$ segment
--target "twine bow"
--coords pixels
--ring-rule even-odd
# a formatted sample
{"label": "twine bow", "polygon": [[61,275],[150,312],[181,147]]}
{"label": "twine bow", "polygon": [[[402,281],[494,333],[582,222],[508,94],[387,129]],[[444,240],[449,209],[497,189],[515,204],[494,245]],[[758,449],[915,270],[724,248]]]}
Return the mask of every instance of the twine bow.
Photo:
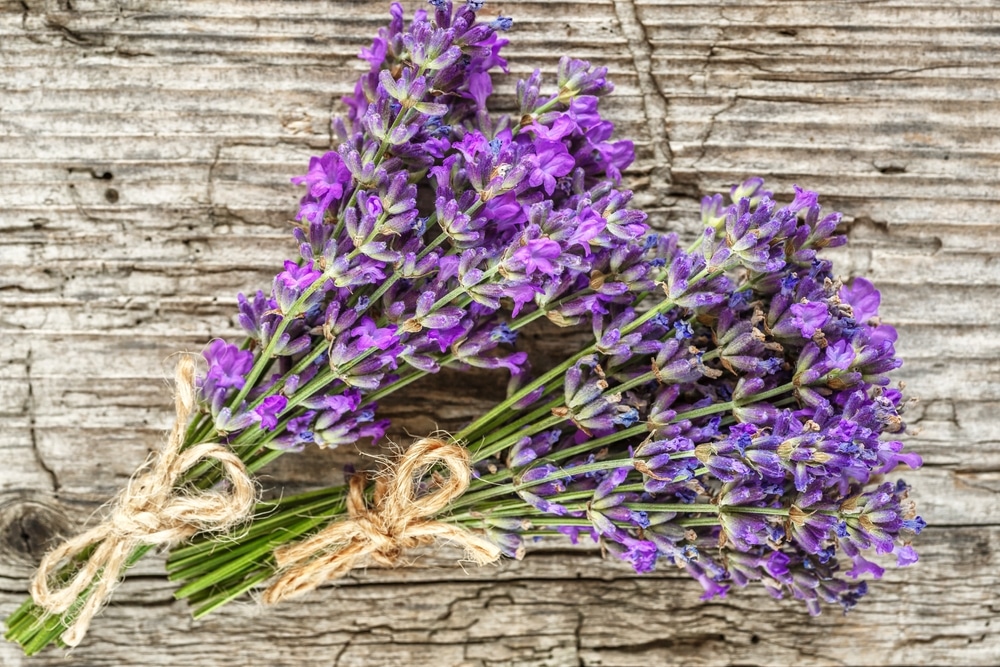
{"label": "twine bow", "polygon": [[[471,477],[469,454],[465,447],[426,437],[414,443],[389,470],[387,477],[377,479],[371,509],[365,501],[365,475],[351,476],[347,499],[348,519],[336,522],[304,541],[281,548],[275,554],[280,576],[263,594],[263,603],[274,604],[311,591],[329,581],[342,577],[368,560],[389,567],[396,565],[406,550],[441,539],[448,540],[464,547],[468,558],[479,565],[496,562],[501,554],[496,545],[462,527],[432,518],[465,492]],[[416,487],[425,471],[437,462],[444,464],[450,473],[434,491],[418,497]]]}
{"label": "twine bow", "polygon": [[[110,516],[94,528],[65,542],[44,556],[29,590],[37,605],[58,615],[69,610],[88,589],[92,590],[61,638],[69,646],[76,646],[84,637],[92,619],[111,595],[132,552],[141,545],[157,545],[181,541],[204,530],[223,530],[245,520],[255,507],[256,489],[241,460],[225,446],[213,443],[202,443],[182,450],[187,423],[195,405],[194,362],[186,356],[179,362],[176,373],[176,419],[168,442],[152,464],[148,463],[138,470],[114,501]],[[228,492],[183,490],[176,488],[184,473],[205,459],[214,459],[222,465],[229,482]],[[62,566],[92,548],[90,555],[67,582],[60,582],[58,573]]]}

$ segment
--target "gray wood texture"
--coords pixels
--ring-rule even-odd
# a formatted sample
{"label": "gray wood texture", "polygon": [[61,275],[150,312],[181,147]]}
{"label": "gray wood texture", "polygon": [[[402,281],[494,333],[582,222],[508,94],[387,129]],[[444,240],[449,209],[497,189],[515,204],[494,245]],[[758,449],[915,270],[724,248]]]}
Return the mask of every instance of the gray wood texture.
{"label": "gray wood texture", "polygon": [[[853,2],[672,0],[506,1],[483,10],[513,16],[510,77],[496,79],[501,97],[512,104],[513,82],[536,67],[551,71],[562,53],[606,63],[618,88],[606,107],[622,133],[637,140],[638,160],[626,175],[656,227],[695,233],[699,198],[755,173],[787,196],[794,182],[821,191],[828,206],[844,211],[852,245],[836,257],[843,275],[866,274],[884,290],[884,316],[900,328],[901,377],[920,401],[910,413],[910,446],[926,458],[926,468],[906,476],[929,527],[917,543],[923,560],[912,569],[889,573],[855,612],[808,618],[795,602],[776,603],[756,589],[702,604],[698,584],[670,571],[639,578],[589,551],[549,545],[520,563],[462,572],[442,553],[427,554],[407,569],[361,573],[301,601],[264,612],[248,600],[195,623],[172,597],[159,557],[147,559],[134,571],[78,649],[24,660],[15,646],[0,644],[3,665],[554,665],[998,665],[1000,661],[1000,219],[1000,9],[994,0]],[[159,442],[170,422],[171,353],[198,349],[213,337],[235,337],[235,293],[266,286],[282,258],[294,251],[288,227],[299,194],[288,178],[302,172],[309,156],[330,147],[329,120],[362,64],[353,57],[385,20],[385,2],[146,0],[0,0],[0,613],[7,614],[23,596],[33,564],[56,535],[76,532]],[[491,375],[446,374],[386,403],[398,436],[460,426],[502,395],[501,379]],[[337,481],[341,464],[358,453],[349,449],[285,457],[269,470],[268,489],[298,489]],[[558,357],[565,342],[541,326],[526,337],[539,364]]]}

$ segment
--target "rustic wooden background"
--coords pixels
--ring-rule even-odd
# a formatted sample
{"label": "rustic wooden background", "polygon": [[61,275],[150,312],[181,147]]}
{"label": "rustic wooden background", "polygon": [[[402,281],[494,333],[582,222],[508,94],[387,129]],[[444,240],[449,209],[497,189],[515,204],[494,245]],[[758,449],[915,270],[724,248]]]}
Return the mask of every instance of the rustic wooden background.
{"label": "rustic wooden background", "polygon": [[[783,194],[795,183],[822,191],[828,204],[845,212],[852,247],[838,256],[844,274],[865,273],[883,288],[885,318],[898,325],[905,366],[900,375],[920,402],[910,414],[912,448],[925,457],[926,468],[907,477],[929,527],[919,541],[920,565],[888,575],[854,613],[809,619],[795,602],[775,603],[757,589],[701,604],[698,584],[666,570],[641,579],[586,552],[554,546],[503,567],[462,573],[442,558],[426,557],[414,569],[366,574],[268,613],[245,601],[196,624],[173,598],[159,559],[148,559],[132,574],[79,649],[24,660],[14,645],[0,644],[3,665],[686,665],[1000,665],[1000,284],[1000,10],[995,0],[853,2],[672,0],[583,2],[502,2],[483,10],[513,16],[510,78],[496,82],[510,105],[514,79],[536,67],[551,71],[561,53],[607,63],[617,87],[607,112],[638,145],[638,161],[627,175],[656,227],[695,233],[699,198],[752,174],[763,174]],[[385,3],[310,1],[0,0],[0,612],[7,614],[23,596],[31,568],[54,536],[76,532],[159,442],[170,421],[171,353],[199,349],[209,338],[236,336],[234,293],[266,286],[280,260],[294,250],[287,227],[299,193],[287,180],[330,144],[329,119],[361,66],[353,57],[385,20]],[[494,375],[449,375],[394,400],[384,411],[412,433],[457,426],[485,408],[503,391]],[[297,488],[335,481],[348,451],[284,457],[265,481],[270,488]],[[539,360],[560,352],[542,327],[527,338]]]}

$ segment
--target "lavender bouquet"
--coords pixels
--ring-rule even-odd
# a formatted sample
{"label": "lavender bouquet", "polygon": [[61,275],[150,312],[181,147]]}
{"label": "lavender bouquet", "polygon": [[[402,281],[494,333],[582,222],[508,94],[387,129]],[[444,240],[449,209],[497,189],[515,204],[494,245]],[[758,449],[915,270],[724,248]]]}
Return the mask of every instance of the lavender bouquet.
{"label": "lavender bouquet", "polygon": [[[499,554],[520,559],[531,540],[558,535],[599,542],[604,553],[646,573],[661,565],[683,568],[705,588],[704,599],[725,595],[730,588],[760,581],[776,599],[790,594],[817,615],[822,601],[851,609],[868,590],[862,575],[881,576],[884,569],[866,554],[893,554],[899,567],[917,561],[909,540],[923,528],[904,483],[881,480],[901,463],[915,469],[922,461],[889,437],[904,431],[902,393],[889,387],[888,373],[901,365],[894,352],[895,330],[879,320],[880,293],[863,277],[842,285],[817,251],[846,241],[833,234],[841,215],[821,216],[816,194],[798,189],[791,205],[778,207],[756,178],[734,188],[730,205],[719,195],[703,200],[704,235],[685,252],[674,235],[649,238],[649,271],[665,270],[663,282],[632,284],[632,302],[602,301],[592,315],[594,342],[517,392],[446,441],[430,438],[419,441],[372,486],[356,474],[348,486],[309,493],[264,506],[267,517],[230,541],[199,540],[174,552],[168,564],[172,579],[185,580],[177,595],[198,603],[197,617],[268,581],[263,601],[278,603],[370,562],[393,565],[404,549],[442,537],[466,547],[472,560],[487,563]],[[653,302],[641,315],[633,307],[645,299]],[[426,507],[409,512],[405,504],[425,501]]]}
{"label": "lavender bouquet", "polygon": [[[202,615],[278,575],[265,595],[270,602],[298,594],[369,560],[392,565],[406,548],[440,537],[462,543],[479,562],[523,554],[526,541],[548,534],[588,535],[642,572],[661,560],[684,567],[713,595],[761,578],[777,596],[788,590],[814,607],[820,598],[852,605],[865,586],[837,578],[837,549],[853,564],[849,575],[881,572],[861,551],[895,552],[901,565],[916,559],[906,539],[923,526],[905,500],[905,485],[879,486],[876,479],[902,461],[916,467],[920,460],[879,435],[902,431],[900,393],[887,387],[886,373],[899,365],[892,346],[896,333],[877,319],[878,293],[863,278],[844,288],[816,251],[845,241],[834,234],[839,216],[820,217],[815,193],[799,191],[792,204],[779,209],[757,179],[734,189],[730,206],[719,195],[704,202],[705,234],[683,251],[673,235],[652,236],[619,179],[634,156],[631,141],[611,141],[613,125],[598,114],[598,97],[610,91],[605,69],[563,58],[552,94],[543,95],[540,72],[518,83],[516,118],[490,115],[491,69],[507,67],[500,53],[511,19],[475,20],[482,3],[435,2],[405,27],[400,6],[361,57],[371,66],[347,101],[348,115],[333,122],[341,144],[310,162],[296,233],[300,257],[285,263],[269,293],[239,298],[240,321],[250,335],[241,346],[213,340],[204,354],[208,369],[195,380],[187,367],[178,377],[178,422],[168,450],[121,495],[107,521],[46,557],[29,600],[7,620],[9,638],[33,654],[54,641],[75,645],[126,569],[154,546],[203,536],[173,552],[168,568]],[[389,424],[375,418],[378,399],[442,367],[506,369],[511,375],[509,398],[447,442],[428,438],[414,447],[375,485],[356,475],[348,487],[321,490],[259,507],[257,522],[220,536],[252,513],[247,477],[287,451],[381,439]],[[512,349],[518,330],[541,317],[561,326],[591,323],[596,342],[534,379],[524,353]]]}
{"label": "lavender bouquet", "polygon": [[[117,500],[107,521],[48,554],[32,587],[33,597],[7,620],[7,637],[34,654],[56,639],[75,646],[124,571],[155,545],[178,542],[200,531],[223,530],[249,517],[246,473],[256,472],[285,452],[382,438],[389,423],[376,418],[377,400],[443,367],[506,369],[514,392],[528,377],[527,354],[509,350],[518,329],[544,316],[563,326],[580,321],[600,303],[627,302],[629,283],[647,279],[644,213],[627,208],[632,194],[620,187],[621,171],[634,159],[631,141],[611,141],[613,127],[598,111],[598,97],[612,90],[603,68],[564,58],[560,63],[553,94],[541,95],[539,72],[518,84],[518,116],[492,118],[486,107],[492,91],[490,71],[507,66],[499,51],[508,42],[498,35],[512,27],[510,18],[476,21],[482,2],[469,2],[457,10],[441,0],[404,26],[402,7],[394,3],[389,24],[360,55],[370,66],[346,101],[347,118],[334,120],[338,150],[311,159],[307,175],[292,180],[308,187],[298,215],[299,257],[287,261],[269,291],[239,297],[239,320],[250,336],[240,346],[215,339],[203,354],[208,369],[195,380],[186,362],[178,373],[178,425],[167,449]],[[217,514],[207,517],[205,503],[214,504]],[[616,276],[597,284],[592,276]]]}

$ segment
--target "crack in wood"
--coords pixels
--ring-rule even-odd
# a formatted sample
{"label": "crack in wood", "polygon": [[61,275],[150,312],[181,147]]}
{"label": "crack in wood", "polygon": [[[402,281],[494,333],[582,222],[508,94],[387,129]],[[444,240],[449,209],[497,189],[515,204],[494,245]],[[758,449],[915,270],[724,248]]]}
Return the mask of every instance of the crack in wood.
{"label": "crack in wood", "polygon": [[36,405],[34,383],[32,379],[33,351],[29,346],[25,362],[25,373],[27,388],[26,408],[29,420],[29,432],[32,451],[39,466],[48,477],[54,493],[59,492],[60,486],[56,473],[47,463],[41,453],[38,442],[36,422]]}
{"label": "crack in wood", "polygon": [[577,667],[587,667],[583,655],[583,631],[585,616],[582,611],[577,611],[577,621],[574,627],[574,646],[576,654],[577,663]]}
{"label": "crack in wood", "polygon": [[708,143],[715,129],[717,120],[719,116],[733,109],[739,102],[743,98],[736,92],[730,99],[725,106],[711,114],[708,121],[706,130],[699,139],[700,149],[700,153],[694,160],[691,167],[700,177],[702,173],[701,171],[700,164],[705,157],[707,152]]}
{"label": "crack in wood", "polygon": [[656,206],[662,206],[673,179],[671,172],[674,158],[670,140],[668,112],[669,100],[652,70],[652,48],[644,25],[638,15],[634,0],[614,0],[614,8],[622,33],[625,38],[643,94],[643,110],[654,153],[655,165],[650,172],[650,189]]}

